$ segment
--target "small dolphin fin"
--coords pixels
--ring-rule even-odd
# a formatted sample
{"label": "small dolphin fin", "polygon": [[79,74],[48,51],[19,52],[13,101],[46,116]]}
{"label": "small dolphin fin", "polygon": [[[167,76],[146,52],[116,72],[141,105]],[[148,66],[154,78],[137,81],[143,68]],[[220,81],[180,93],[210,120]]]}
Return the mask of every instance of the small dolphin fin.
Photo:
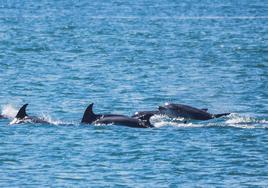
{"label": "small dolphin fin", "polygon": [[94,103],[91,103],[86,109],[84,113],[83,117],[81,121],[81,123],[89,123],[89,124],[95,121],[96,119],[96,115],[93,111],[93,107]]}
{"label": "small dolphin fin", "polygon": [[29,104],[24,104],[20,109],[17,114],[16,117],[18,119],[22,119],[27,116],[26,109],[26,108],[28,105]]}
{"label": "small dolphin fin", "polygon": [[227,116],[231,114],[232,113],[223,113],[221,114],[214,114],[213,116],[214,118],[218,118],[223,116]]}
{"label": "small dolphin fin", "polygon": [[206,108],[204,108],[200,109],[206,112],[209,110]]}
{"label": "small dolphin fin", "polygon": [[144,114],[146,115],[139,116],[138,119],[142,121],[144,124],[144,126],[149,127],[154,127],[150,122],[150,118],[155,114]]}

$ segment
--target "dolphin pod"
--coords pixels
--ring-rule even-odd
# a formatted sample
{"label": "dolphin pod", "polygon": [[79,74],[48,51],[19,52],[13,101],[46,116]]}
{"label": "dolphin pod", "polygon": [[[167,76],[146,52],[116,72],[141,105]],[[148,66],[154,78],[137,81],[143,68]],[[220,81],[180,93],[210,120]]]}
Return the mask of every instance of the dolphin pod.
{"label": "dolphin pod", "polygon": [[[95,125],[100,124],[108,125],[112,124],[116,125],[137,128],[150,128],[155,127],[150,123],[150,118],[155,115],[163,115],[172,118],[183,118],[185,121],[190,120],[207,120],[221,117],[229,115],[231,113],[212,114],[208,112],[208,109],[201,109],[181,104],[167,103],[163,106],[159,106],[158,109],[150,111],[141,111],[137,112],[131,116],[122,115],[120,114],[98,114],[94,113],[93,108],[94,103],[90,103],[84,112],[83,116],[81,120],[81,124],[91,124]],[[30,116],[26,113],[26,109],[29,104],[24,104],[19,110],[16,116],[9,124],[30,123],[34,123],[49,124],[49,122],[42,118],[34,116]],[[0,114],[0,119],[7,118]]]}

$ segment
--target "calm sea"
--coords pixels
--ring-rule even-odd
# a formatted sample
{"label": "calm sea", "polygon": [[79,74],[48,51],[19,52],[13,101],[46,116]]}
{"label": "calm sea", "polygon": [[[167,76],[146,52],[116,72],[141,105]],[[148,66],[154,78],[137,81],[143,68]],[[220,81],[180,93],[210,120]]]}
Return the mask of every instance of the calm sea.
{"label": "calm sea", "polygon": [[[223,0],[210,1],[206,0],[138,0],[134,1],[114,0],[91,1],[87,0],[47,0],[41,1],[29,0],[0,0],[0,111],[11,118],[0,121],[0,187],[241,187],[268,187],[268,2],[263,0],[243,0],[239,1]],[[155,116],[152,120],[156,128],[150,129],[139,129],[116,126],[84,126],[79,124],[85,109],[90,102],[95,102],[95,112],[100,113],[118,113],[130,115],[139,110],[152,110],[167,102],[186,104],[200,108],[208,108],[211,113],[233,112],[229,117],[201,122],[190,122],[185,124]],[[28,114],[46,118],[52,125],[24,124],[10,126],[9,122],[23,103],[29,103]]]}

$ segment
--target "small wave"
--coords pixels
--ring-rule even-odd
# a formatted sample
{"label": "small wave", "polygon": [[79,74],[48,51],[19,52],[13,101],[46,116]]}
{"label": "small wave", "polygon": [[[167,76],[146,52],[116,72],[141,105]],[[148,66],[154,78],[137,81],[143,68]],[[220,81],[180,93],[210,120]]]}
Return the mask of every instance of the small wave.
{"label": "small wave", "polygon": [[162,16],[143,16],[145,17],[137,16],[108,16],[110,17],[104,16],[91,16],[93,17],[89,17],[89,19],[98,20],[133,20],[144,19],[156,21],[171,20],[267,20],[268,18],[268,16],[166,16],[168,17]]}
{"label": "small wave", "polygon": [[[130,20],[141,19],[162,20],[168,20],[172,19],[181,20],[221,20],[232,19],[245,20],[264,19],[268,19],[268,16],[90,16],[89,19],[99,20],[106,19],[126,19]],[[44,17],[41,15],[39,16],[24,16],[24,18],[39,18]],[[6,16],[0,16],[0,18],[16,18],[13,16],[8,16],[4,15]]]}

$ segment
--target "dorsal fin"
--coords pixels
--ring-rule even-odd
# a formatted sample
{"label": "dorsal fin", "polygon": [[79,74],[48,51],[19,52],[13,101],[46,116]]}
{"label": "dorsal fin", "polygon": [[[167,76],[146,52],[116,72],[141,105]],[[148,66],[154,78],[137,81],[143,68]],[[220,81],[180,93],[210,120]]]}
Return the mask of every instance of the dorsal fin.
{"label": "dorsal fin", "polygon": [[204,108],[200,109],[206,112],[209,110],[206,108]]}
{"label": "dorsal fin", "polygon": [[26,108],[28,105],[29,104],[24,104],[20,109],[17,114],[16,117],[18,119],[22,119],[27,116],[26,109]]}
{"label": "dorsal fin", "polygon": [[97,119],[97,115],[93,112],[93,107],[94,103],[91,103],[86,109],[84,113],[83,117],[81,121],[81,123],[89,123],[89,124],[93,122]]}
{"label": "dorsal fin", "polygon": [[142,121],[146,127],[154,127],[150,122],[150,118],[155,114],[144,114],[146,115],[139,116],[138,119]]}

